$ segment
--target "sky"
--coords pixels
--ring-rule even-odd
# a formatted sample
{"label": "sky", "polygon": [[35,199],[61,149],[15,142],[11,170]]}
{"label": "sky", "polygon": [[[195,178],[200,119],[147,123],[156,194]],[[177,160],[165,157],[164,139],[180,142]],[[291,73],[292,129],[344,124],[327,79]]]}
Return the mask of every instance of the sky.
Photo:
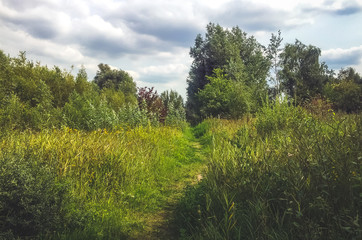
{"label": "sky", "polygon": [[11,56],[17,56],[20,51],[26,51],[27,58],[49,67],[58,66],[69,71],[76,75],[82,64],[86,69],[90,81],[96,75],[98,63],[105,63],[114,68],[129,72],[139,87],[154,87],[159,92],[172,89],[186,97],[187,77],[192,61],[188,54],[198,33],[204,35],[208,22],[217,23],[226,28],[238,26],[249,36],[253,35],[264,46],[268,45],[271,34],[281,30],[283,40],[282,44],[294,43],[296,39],[307,45],[318,46],[322,51],[321,59],[332,69],[339,70],[346,67],[353,67],[362,74],[362,0],[157,0],[9,0],[0,0],[0,50]]}

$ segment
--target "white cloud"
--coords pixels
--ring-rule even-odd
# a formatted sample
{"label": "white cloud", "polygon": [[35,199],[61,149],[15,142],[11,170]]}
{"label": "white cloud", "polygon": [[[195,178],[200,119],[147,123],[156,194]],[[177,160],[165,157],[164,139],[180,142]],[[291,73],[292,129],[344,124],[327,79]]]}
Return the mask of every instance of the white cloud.
{"label": "white cloud", "polygon": [[145,68],[141,69],[141,73],[149,75],[162,74],[178,74],[182,73],[187,72],[188,68],[186,65],[182,64],[166,64],[168,65],[149,66]]}
{"label": "white cloud", "polygon": [[353,47],[346,49],[339,48],[326,50],[322,51],[322,60],[326,62],[327,64],[328,65],[335,69],[345,68],[346,67],[350,66],[354,67],[359,71],[361,72],[362,68],[362,45],[354,47]]}
{"label": "white cloud", "polygon": [[[71,1],[51,0],[0,0],[0,49],[15,56],[20,51],[27,51],[29,58],[40,61],[48,66],[57,65],[63,68],[69,68],[72,64],[79,68],[81,64],[85,66],[90,78],[94,77],[100,63],[105,63],[128,71],[138,83],[159,88],[160,92],[169,88],[175,89],[185,96],[186,78],[192,61],[188,54],[197,34],[204,34],[206,24],[210,22],[220,23],[224,27],[238,26],[250,35],[254,35],[261,42],[267,44],[271,33],[281,29],[284,40],[293,42],[296,37],[311,41],[316,38],[322,49],[333,48],[323,52],[322,59],[337,68],[350,64],[361,70],[361,47],[352,47],[362,35],[357,31],[343,32],[347,26],[351,29],[358,28],[361,21],[361,1],[331,0],[198,0],[155,0],[151,1],[143,0],[75,0]],[[325,15],[344,23],[334,26],[332,31],[345,33],[340,38],[327,36],[329,25],[324,23]],[[348,22],[348,16],[354,16],[353,22]]]}

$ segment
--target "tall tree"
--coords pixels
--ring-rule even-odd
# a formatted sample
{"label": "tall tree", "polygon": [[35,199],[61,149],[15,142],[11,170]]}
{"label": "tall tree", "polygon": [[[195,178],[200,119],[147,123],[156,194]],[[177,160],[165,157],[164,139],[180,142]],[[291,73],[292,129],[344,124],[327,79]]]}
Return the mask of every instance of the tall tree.
{"label": "tall tree", "polygon": [[336,80],[337,82],[346,81],[351,81],[357,84],[362,84],[362,78],[360,74],[353,68],[351,67],[349,67],[345,69],[341,69],[338,74],[338,76]]}
{"label": "tall tree", "polygon": [[138,89],[138,100],[139,108],[142,110],[146,110],[148,115],[150,119],[155,118],[160,122],[164,123],[166,116],[166,109],[161,98],[158,94],[157,91],[154,91],[154,88],[143,87]]}
{"label": "tall tree", "polygon": [[75,84],[75,91],[76,89],[77,93],[82,94],[85,92],[89,91],[91,89],[91,85],[88,81],[88,76],[85,68],[82,64],[81,68],[78,73],[76,77]]}
{"label": "tall tree", "polygon": [[107,64],[100,63],[98,66],[99,70],[98,70],[96,75],[94,78],[94,82],[98,85],[100,89],[107,88],[121,89],[123,84],[130,83],[130,85],[133,85],[129,90],[134,92],[135,95],[137,91],[136,85],[133,81],[132,77],[125,71],[121,70],[113,69]]}
{"label": "tall tree", "polygon": [[166,116],[165,123],[168,124],[178,124],[178,123],[186,121],[185,110],[185,109],[182,96],[177,93],[178,92],[171,90],[172,91],[165,90],[167,91],[162,92],[160,96],[163,102],[164,106],[166,110]]}
{"label": "tall tree", "polygon": [[160,96],[166,109],[170,109],[169,108],[171,104],[174,109],[184,109],[184,105],[182,96],[180,95],[175,91],[173,90],[169,90],[171,91],[165,90],[167,91],[162,92]]}
{"label": "tall tree", "polygon": [[340,70],[336,79],[332,82],[326,85],[324,89],[324,92],[326,96],[332,103],[334,107],[338,110],[343,111],[348,113],[355,112],[360,112],[362,108],[362,77],[353,68],[349,67],[350,68],[342,69]]}
{"label": "tall tree", "polygon": [[282,51],[281,46],[281,41],[282,43],[283,39],[281,36],[281,31],[279,30],[277,35],[276,35],[272,33],[269,45],[267,50],[268,56],[271,61],[272,74],[271,78],[271,82],[273,82],[276,93],[278,96],[280,93],[280,82],[279,75],[280,65],[280,61],[279,56]]}
{"label": "tall tree", "polygon": [[200,120],[200,110],[201,106],[197,94],[211,81],[206,77],[212,75],[214,69],[219,68],[225,70],[231,80],[243,83],[251,89],[255,102],[263,98],[266,91],[266,77],[269,70],[270,62],[264,53],[264,48],[258,43],[254,37],[250,37],[238,27],[233,27],[231,30],[222,28],[219,24],[207,24],[205,38],[198,34],[195,40],[195,45],[190,50],[190,55],[193,59],[187,82],[188,82],[187,93],[187,116],[194,124]]}
{"label": "tall tree", "polygon": [[[134,82],[132,78],[126,71],[122,70],[113,69],[108,65],[102,63],[98,65],[99,69],[96,74],[94,81],[99,87],[101,90],[105,88],[109,89],[113,89],[119,92],[120,95],[124,95],[120,98],[124,98],[126,103],[136,103],[137,101],[136,95],[137,93],[136,83]],[[107,98],[110,99],[112,98]]]}
{"label": "tall tree", "polygon": [[311,45],[307,46],[298,40],[296,40],[294,44],[286,44],[284,50],[281,54],[281,66],[282,70],[280,76],[282,87],[286,92],[289,95],[300,105],[310,98],[322,93],[323,87],[329,80],[333,72],[329,71],[325,63],[319,63],[319,57],[321,53],[320,49]]}

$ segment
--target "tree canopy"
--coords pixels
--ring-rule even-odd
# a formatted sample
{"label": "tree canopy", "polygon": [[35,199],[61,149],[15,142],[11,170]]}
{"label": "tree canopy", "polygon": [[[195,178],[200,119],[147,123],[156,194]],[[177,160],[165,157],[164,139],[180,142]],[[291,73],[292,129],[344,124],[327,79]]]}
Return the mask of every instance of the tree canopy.
{"label": "tree canopy", "polygon": [[197,35],[194,46],[190,50],[190,55],[193,60],[187,81],[188,85],[187,90],[187,116],[190,121],[195,122],[200,121],[201,112],[202,104],[199,100],[198,95],[199,91],[203,90],[210,81],[208,77],[212,75],[214,70],[218,68],[222,69],[228,76],[231,81],[239,82],[248,87],[252,93],[254,106],[258,105],[265,96],[267,89],[267,84],[266,79],[270,65],[270,61],[265,55],[264,47],[258,43],[254,37],[250,37],[238,27],[234,27],[231,29],[226,29],[217,24],[207,24],[205,37],[202,37],[201,34]]}
{"label": "tree canopy", "polygon": [[294,44],[286,44],[283,51],[280,56],[281,58],[281,68],[280,75],[282,88],[290,97],[294,98],[297,103],[302,103],[314,96],[322,94],[323,87],[330,79],[334,75],[330,70],[329,72],[327,65],[318,61],[321,54],[321,49],[311,45],[307,46],[298,40],[296,40]]}

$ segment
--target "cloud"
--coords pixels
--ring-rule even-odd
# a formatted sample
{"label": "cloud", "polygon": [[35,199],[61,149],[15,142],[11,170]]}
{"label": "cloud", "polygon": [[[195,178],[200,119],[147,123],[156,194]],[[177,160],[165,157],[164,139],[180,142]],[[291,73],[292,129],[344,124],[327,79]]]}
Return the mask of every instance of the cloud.
{"label": "cloud", "polygon": [[338,15],[350,15],[355,14],[362,11],[362,7],[360,6],[350,6],[352,7],[347,7],[340,9],[339,9],[334,12]]}
{"label": "cloud", "polygon": [[283,28],[291,28],[310,23],[306,17],[301,18],[284,10],[273,8],[265,4],[246,0],[216,1],[200,1],[196,2],[191,0],[177,1],[155,0],[151,1],[129,0],[118,1],[106,0],[101,3],[97,1],[68,1],[64,3],[56,0],[33,0],[20,5],[20,0],[1,0],[2,7],[1,20],[14,30],[22,30],[34,38],[45,39],[61,44],[76,46],[83,55],[90,56],[98,56],[104,58],[117,58],[127,55],[151,55],[160,51],[173,52],[180,47],[189,47],[198,33],[202,33],[208,22],[217,22],[228,27],[239,25],[244,30],[253,32],[272,31]]}
{"label": "cloud", "polygon": [[303,10],[305,13],[318,14],[328,14],[338,16],[345,16],[354,15],[359,13],[362,12],[362,5],[360,2],[353,0],[325,0],[322,5],[311,7],[304,7]]}
{"label": "cloud", "polygon": [[339,48],[326,50],[322,51],[322,57],[321,59],[327,63],[327,65],[331,66],[333,68],[338,68],[352,66],[356,66],[362,63],[362,45],[359,46],[346,49]]}
{"label": "cloud", "polygon": [[166,83],[172,81],[179,78],[179,76],[185,76],[185,80],[188,71],[188,67],[184,64],[166,64],[168,65],[149,66],[139,70],[139,72],[141,75],[138,79],[144,82],[155,83]]}
{"label": "cloud", "polygon": [[[244,31],[267,44],[271,33],[281,29],[284,39],[304,38],[308,29],[313,29],[305,41],[315,38],[317,31],[319,43],[331,42],[330,48],[337,46],[344,48],[324,51],[323,56],[327,63],[337,67],[341,64],[360,64],[360,47],[350,49],[347,44],[356,45],[361,36],[357,32],[343,35],[343,40],[332,34],[325,40],[327,34],[323,29],[332,24],[337,25],[329,19],[342,20],[334,32],[342,33],[344,29],[338,28],[351,21],[347,16],[353,15],[354,20],[348,29],[353,29],[359,19],[362,7],[360,2],[356,0],[296,0],[292,1],[280,0],[175,0],[171,1],[167,0],[76,0],[72,1],[50,0],[0,0],[0,49],[15,56],[21,50],[27,51],[28,57],[46,64],[68,68],[72,65],[78,67],[83,63],[91,80],[97,70],[97,65],[101,62],[129,71],[139,84],[159,87],[163,90],[167,87],[177,88],[180,93],[185,95],[186,78],[192,60],[188,54],[197,34],[205,32],[205,26],[210,22],[218,23],[225,27],[232,27],[237,25]],[[327,16],[327,23],[320,21]]]}
{"label": "cloud", "polygon": [[151,36],[157,39],[158,41],[163,42],[163,46],[158,46],[165,48],[175,44],[179,46],[188,46],[192,41],[196,35],[206,24],[207,20],[202,18],[202,14],[198,15],[193,14],[196,4],[189,0],[184,1],[181,5],[179,1],[168,1],[157,0],[153,1],[124,1],[125,4],[120,6],[107,14],[104,17],[109,21],[116,24],[121,22],[129,27],[133,31],[138,34]]}
{"label": "cloud", "polygon": [[281,27],[286,25],[285,23],[286,15],[290,15],[286,11],[278,9],[271,8],[267,5],[258,3],[254,3],[250,1],[240,1],[235,0],[226,3],[219,9],[210,11],[210,17],[223,25],[225,24],[229,26],[235,26],[236,22],[238,26],[247,31],[273,31]]}

